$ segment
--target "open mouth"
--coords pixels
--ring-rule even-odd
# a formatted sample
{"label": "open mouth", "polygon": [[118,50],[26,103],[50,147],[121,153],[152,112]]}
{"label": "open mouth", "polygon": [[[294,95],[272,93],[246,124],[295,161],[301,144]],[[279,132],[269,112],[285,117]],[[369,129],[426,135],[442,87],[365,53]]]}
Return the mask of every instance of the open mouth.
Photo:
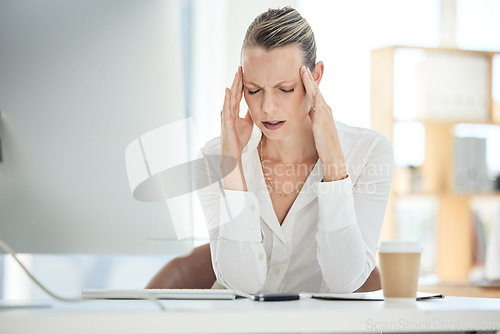
{"label": "open mouth", "polygon": [[272,121],[270,122],[262,122],[265,127],[269,130],[276,130],[280,128],[286,121]]}

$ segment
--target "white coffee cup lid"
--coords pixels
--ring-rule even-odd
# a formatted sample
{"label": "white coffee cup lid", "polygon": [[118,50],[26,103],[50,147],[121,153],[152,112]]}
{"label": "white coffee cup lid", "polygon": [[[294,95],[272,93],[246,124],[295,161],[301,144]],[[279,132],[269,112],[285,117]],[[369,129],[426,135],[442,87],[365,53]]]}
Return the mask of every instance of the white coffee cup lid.
{"label": "white coffee cup lid", "polygon": [[418,241],[398,240],[393,240],[389,241],[383,241],[380,243],[379,252],[386,253],[406,252],[411,253],[415,253],[422,252],[422,248]]}

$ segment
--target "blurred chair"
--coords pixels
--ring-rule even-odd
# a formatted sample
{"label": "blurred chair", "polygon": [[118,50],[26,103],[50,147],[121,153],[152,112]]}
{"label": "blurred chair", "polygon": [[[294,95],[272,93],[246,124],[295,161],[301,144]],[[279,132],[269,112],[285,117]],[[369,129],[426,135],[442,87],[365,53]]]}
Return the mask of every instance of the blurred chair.
{"label": "blurred chair", "polygon": [[379,290],[383,287],[381,287],[381,282],[379,269],[375,266],[374,268],[365,282],[359,289],[354,292],[367,292]]}
{"label": "blurred chair", "polygon": [[[146,288],[151,289],[182,288],[201,289],[207,289],[211,288],[216,279],[212,266],[209,244],[206,244],[193,249],[192,253],[186,256],[175,258],[169,262],[151,279]],[[356,292],[367,292],[381,289],[380,274],[376,266],[365,282]]]}
{"label": "blurred chair", "polygon": [[170,261],[151,279],[146,288],[152,289],[173,288],[210,289],[216,279],[212,266],[209,243],[195,248],[189,255],[175,258]]}

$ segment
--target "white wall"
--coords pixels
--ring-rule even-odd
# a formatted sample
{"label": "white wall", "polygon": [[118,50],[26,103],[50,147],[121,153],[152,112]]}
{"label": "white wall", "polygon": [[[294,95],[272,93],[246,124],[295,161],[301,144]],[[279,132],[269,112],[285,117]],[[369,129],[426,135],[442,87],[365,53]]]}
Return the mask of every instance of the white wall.
{"label": "white wall", "polygon": [[[225,87],[231,87],[232,81],[240,63],[240,55],[241,47],[247,28],[257,16],[271,8],[290,6],[295,7],[297,0],[256,0],[252,1],[232,0],[194,0],[194,30],[192,75],[191,79],[193,83],[193,113],[194,119],[200,130],[200,140],[205,141],[220,135],[220,114],[223,104]],[[243,99],[240,111],[244,115],[247,109]]]}

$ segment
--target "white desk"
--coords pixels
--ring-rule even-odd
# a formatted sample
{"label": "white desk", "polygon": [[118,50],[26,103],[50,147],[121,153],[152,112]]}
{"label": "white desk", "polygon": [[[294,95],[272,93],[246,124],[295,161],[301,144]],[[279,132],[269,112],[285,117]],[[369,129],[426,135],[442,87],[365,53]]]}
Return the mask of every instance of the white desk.
{"label": "white desk", "polygon": [[401,332],[453,332],[476,331],[500,331],[500,299],[491,299],[456,297],[448,297],[440,300],[421,301],[409,306],[393,305],[376,301],[328,301],[307,299],[298,301],[276,302],[256,302],[245,299],[230,301],[161,301],[169,309],[163,313],[154,303],[147,301],[91,301],[75,304],[63,304],[53,301],[53,307],[44,309],[6,310],[0,311],[0,333],[54,333],[222,333],[362,333]]}

